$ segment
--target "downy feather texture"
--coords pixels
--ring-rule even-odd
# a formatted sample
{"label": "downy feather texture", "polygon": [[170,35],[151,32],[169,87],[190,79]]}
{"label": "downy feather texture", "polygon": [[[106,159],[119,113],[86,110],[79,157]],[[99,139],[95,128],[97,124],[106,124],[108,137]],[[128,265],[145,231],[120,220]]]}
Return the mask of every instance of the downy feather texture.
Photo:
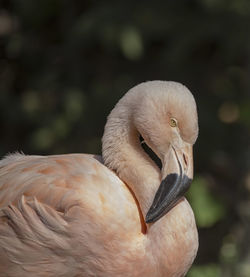
{"label": "downy feather texture", "polygon": [[[46,156],[32,156],[16,153],[8,155],[0,161],[0,277],[34,277],[50,277],[54,276],[67,277],[81,276],[90,277],[138,277],[142,276],[155,277],[177,277],[184,276],[195,258],[198,246],[198,236],[192,209],[184,197],[165,215],[154,223],[146,224],[144,219],[162,179],[162,172],[142,149],[138,138],[141,133],[147,143],[166,165],[164,153],[173,145],[179,145],[183,141],[191,145],[195,142],[198,132],[197,113],[194,98],[187,88],[176,82],[152,81],[143,83],[131,89],[118,103],[109,116],[102,141],[103,145],[103,156],[84,154],[73,154]],[[172,130],[168,123],[169,118],[174,116],[178,121],[178,129]]]}

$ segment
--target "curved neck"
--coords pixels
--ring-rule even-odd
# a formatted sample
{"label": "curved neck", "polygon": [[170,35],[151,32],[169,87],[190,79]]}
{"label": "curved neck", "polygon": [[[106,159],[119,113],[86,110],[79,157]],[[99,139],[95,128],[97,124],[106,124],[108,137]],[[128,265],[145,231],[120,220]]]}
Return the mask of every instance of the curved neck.
{"label": "curved neck", "polygon": [[125,105],[120,101],[113,110],[109,116],[105,128],[104,134],[102,140],[102,152],[105,165],[116,172],[120,179],[126,183],[132,191],[137,199],[141,209],[144,219],[152,203],[155,194],[160,184],[160,171],[156,165],[143,150],[140,144],[139,138],[139,134],[133,125],[130,115],[130,111],[131,107]]}

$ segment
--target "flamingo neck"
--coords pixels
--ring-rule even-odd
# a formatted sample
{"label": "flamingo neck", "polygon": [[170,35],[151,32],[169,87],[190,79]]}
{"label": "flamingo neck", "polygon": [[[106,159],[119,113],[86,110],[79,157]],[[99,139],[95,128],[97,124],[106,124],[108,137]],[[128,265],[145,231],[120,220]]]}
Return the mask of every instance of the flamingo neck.
{"label": "flamingo neck", "polygon": [[120,100],[109,116],[106,124],[102,141],[102,152],[105,165],[116,172],[122,181],[126,183],[134,195],[140,207],[143,217],[145,217],[152,203],[155,194],[160,184],[160,171],[156,165],[143,150],[140,144],[139,135],[133,124],[131,114],[131,109],[129,105],[124,105]]}

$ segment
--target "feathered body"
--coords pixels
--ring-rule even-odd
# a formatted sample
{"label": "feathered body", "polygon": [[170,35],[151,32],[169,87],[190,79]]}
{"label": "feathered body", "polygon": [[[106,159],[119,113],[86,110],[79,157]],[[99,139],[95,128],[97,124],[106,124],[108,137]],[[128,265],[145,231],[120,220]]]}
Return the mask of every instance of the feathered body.
{"label": "feathered body", "polygon": [[[84,154],[75,154],[46,156],[26,156],[22,154],[12,154],[0,161],[0,277],[35,276],[51,276],[127,277],[137,277],[144,276],[161,277],[166,276],[173,277],[184,276],[192,263],[196,254],[198,245],[198,237],[193,212],[186,199],[182,198],[166,215],[154,223],[144,224],[145,212],[140,200],[129,184],[132,179],[121,176],[114,168],[109,168],[103,164],[102,157]],[[154,178],[156,185],[160,183],[160,172],[142,150],[139,155],[130,158],[137,160],[141,172],[150,180]],[[129,174],[129,157],[123,165]],[[134,183],[139,183],[140,176],[132,176],[136,179]],[[123,150],[126,154],[126,144],[123,140]],[[147,162],[141,163],[144,157]]]}

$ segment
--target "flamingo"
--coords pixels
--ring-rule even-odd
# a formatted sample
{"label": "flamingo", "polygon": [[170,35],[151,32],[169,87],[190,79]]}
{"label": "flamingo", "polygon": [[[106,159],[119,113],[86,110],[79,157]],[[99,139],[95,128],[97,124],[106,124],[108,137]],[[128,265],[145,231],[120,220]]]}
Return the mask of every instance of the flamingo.
{"label": "flamingo", "polygon": [[[86,154],[73,154],[46,156],[32,156],[16,153],[8,155],[0,161],[0,276],[20,277],[45,276],[125,277],[173,277],[184,276],[190,267],[196,255],[198,246],[198,236],[193,211],[183,195],[190,186],[193,175],[192,147],[198,135],[198,124],[195,100],[190,91],[181,83],[162,81],[149,81],[140,84],[131,89],[121,98],[108,117],[102,140],[102,156]],[[142,147],[139,136],[163,163],[160,169]]]}

